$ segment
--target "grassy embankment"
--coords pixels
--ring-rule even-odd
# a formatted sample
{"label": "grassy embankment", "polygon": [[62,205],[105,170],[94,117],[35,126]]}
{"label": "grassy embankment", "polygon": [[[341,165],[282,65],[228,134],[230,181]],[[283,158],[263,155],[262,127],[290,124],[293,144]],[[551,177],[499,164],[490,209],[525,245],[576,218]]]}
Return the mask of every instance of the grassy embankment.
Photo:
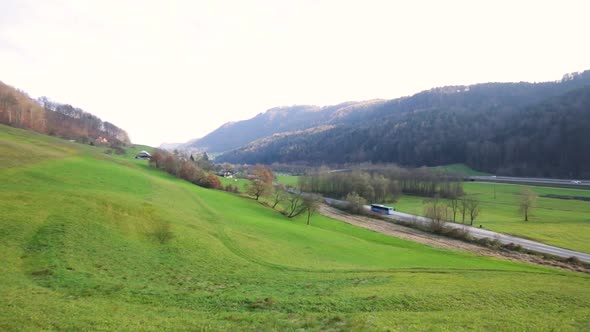
{"label": "grassy embankment", "polygon": [[[147,162],[132,159],[133,152],[126,156],[109,156],[96,148],[0,126],[0,308],[0,330],[67,329],[71,330],[106,329],[299,330],[378,330],[385,329],[418,330],[432,329],[461,330],[589,330],[590,323],[590,276],[432,248],[371,232],[318,216],[306,227],[304,220],[290,220],[250,199],[233,194],[200,188],[148,167]],[[161,225],[168,225],[175,237],[163,244],[153,236]]]}

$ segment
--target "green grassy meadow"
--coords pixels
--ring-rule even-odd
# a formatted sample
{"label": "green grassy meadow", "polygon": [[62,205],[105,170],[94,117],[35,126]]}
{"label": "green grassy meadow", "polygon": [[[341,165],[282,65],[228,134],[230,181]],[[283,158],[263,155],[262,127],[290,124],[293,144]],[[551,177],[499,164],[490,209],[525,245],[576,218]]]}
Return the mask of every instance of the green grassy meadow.
{"label": "green grassy meadow", "polygon": [[250,180],[242,178],[231,178],[219,177],[220,181],[224,187],[228,185],[231,185],[235,187],[237,186],[240,193],[244,193],[246,190],[246,186],[250,181]]}
{"label": "green grassy meadow", "polygon": [[301,176],[288,175],[284,174],[280,174],[276,176],[276,180],[277,182],[286,186],[290,186],[295,187],[298,185],[299,177]]}
{"label": "green grassy meadow", "polygon": [[[586,252],[590,252],[590,201],[542,197],[550,194],[568,196],[590,197],[590,190],[580,190],[533,186],[529,187],[538,195],[537,206],[529,217],[529,221],[525,223],[523,216],[519,211],[519,194],[524,187],[519,185],[481,182],[464,182],[464,189],[466,194],[479,200],[481,208],[480,216],[475,220],[475,225],[481,225],[487,229],[523,237],[562,247]],[[424,198],[406,195],[401,197],[395,205],[399,211],[415,214],[423,214]]]}
{"label": "green grassy meadow", "polygon": [[434,169],[443,170],[441,171],[451,172],[467,176],[484,176],[491,175],[491,174],[483,172],[477,171],[464,164],[450,164],[448,165],[431,167]]}
{"label": "green grassy meadow", "polygon": [[[313,217],[311,226],[306,226],[304,218],[291,220],[251,199],[239,195],[200,188],[147,166],[147,161],[134,160],[131,152],[126,156],[105,155],[104,148],[85,146],[0,125],[0,330],[212,330],[254,331],[269,330],[291,331],[390,330],[416,331],[431,330],[544,330],[577,331],[590,329],[590,279],[587,275],[433,248],[361,229],[320,216]],[[167,225],[175,237],[163,244],[155,236],[162,225]]]}

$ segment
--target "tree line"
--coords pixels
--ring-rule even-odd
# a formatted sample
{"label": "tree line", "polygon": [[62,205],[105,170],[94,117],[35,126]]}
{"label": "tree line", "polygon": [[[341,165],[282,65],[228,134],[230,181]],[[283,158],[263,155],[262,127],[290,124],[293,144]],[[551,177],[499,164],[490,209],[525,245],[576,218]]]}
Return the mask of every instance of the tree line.
{"label": "tree line", "polygon": [[[195,159],[193,155],[188,156],[178,153],[172,153],[165,150],[156,149],[152,154],[149,165],[156,168],[164,170],[174,176],[185,180],[202,187],[216,189],[224,189],[218,177],[210,171],[213,167],[209,160],[204,160],[198,157]],[[235,191],[232,187],[230,191]]]}
{"label": "tree line", "polygon": [[427,197],[455,198],[463,195],[463,186],[460,178],[448,173],[426,168],[410,169],[393,166],[383,169],[367,171],[357,170],[338,172],[323,170],[300,177],[300,187],[305,191],[320,193],[326,196],[337,198],[344,198],[351,193],[355,193],[369,202],[382,202],[386,201],[395,202],[402,193]]}
{"label": "tree line", "polygon": [[117,145],[126,145],[130,143],[130,139],[125,131],[111,123],[104,121],[93,115],[73,106],[52,101],[45,97],[34,100],[25,93],[0,82],[0,123],[15,127],[34,131],[44,134],[75,140],[84,143]]}

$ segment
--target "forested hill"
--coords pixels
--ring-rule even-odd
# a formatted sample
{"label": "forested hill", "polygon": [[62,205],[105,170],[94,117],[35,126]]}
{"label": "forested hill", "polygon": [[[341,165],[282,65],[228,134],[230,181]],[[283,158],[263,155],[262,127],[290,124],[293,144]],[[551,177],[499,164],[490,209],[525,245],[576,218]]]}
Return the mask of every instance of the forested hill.
{"label": "forested hill", "polygon": [[277,133],[302,130],[331,123],[345,123],[355,120],[349,115],[354,115],[365,110],[377,107],[386,102],[379,100],[358,102],[349,102],[327,107],[300,105],[273,108],[259,114],[252,119],[236,122],[229,122],[202,138],[193,140],[176,147],[182,149],[197,150],[213,152],[224,152],[241,147],[255,140],[269,136]]}
{"label": "forested hill", "polygon": [[379,103],[356,115],[355,121],[347,121],[316,129],[277,134],[252,142],[245,146],[219,156],[217,160],[221,162],[254,163],[293,162],[310,164],[360,162],[393,162],[409,166],[436,165],[456,163],[464,163],[479,170],[509,175],[572,177],[590,178],[590,120],[590,71],[577,74],[567,74],[561,81],[540,83],[492,83],[431,89],[412,96]]}
{"label": "forested hill", "polygon": [[0,123],[41,133],[79,141],[84,143],[97,142],[109,144],[129,144],[130,140],[127,133],[122,129],[93,115],[71,105],[54,102],[45,97],[34,100],[25,93],[5,84],[0,81]]}

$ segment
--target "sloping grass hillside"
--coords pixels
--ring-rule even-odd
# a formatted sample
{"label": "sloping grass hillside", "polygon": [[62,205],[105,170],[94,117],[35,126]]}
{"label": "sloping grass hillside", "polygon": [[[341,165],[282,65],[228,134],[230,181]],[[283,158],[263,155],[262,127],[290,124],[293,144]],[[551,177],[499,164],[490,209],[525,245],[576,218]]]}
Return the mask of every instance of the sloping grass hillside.
{"label": "sloping grass hillside", "polygon": [[367,231],[318,216],[307,227],[304,220],[289,220],[252,200],[233,194],[200,188],[148,167],[146,161],[133,160],[131,156],[104,155],[103,148],[90,147],[0,126],[0,223],[0,330],[282,330],[491,330],[588,330],[590,326],[590,278],[585,275],[436,249]]}

